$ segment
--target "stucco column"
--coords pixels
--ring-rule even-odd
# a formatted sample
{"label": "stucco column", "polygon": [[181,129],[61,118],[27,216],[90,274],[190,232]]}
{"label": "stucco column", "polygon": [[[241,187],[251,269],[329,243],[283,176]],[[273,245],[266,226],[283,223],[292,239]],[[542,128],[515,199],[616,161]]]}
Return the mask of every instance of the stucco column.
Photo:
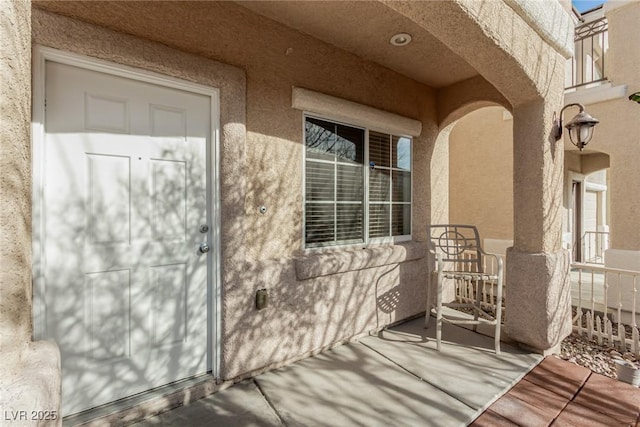
{"label": "stucco column", "polygon": [[552,136],[553,114],[562,108],[562,82],[558,80],[545,98],[514,107],[514,246],[507,251],[506,270],[507,299],[506,304],[506,331],[512,338],[526,346],[541,352],[553,351],[562,339],[570,333],[571,327],[570,285],[568,252],[562,250],[561,217],[564,155],[562,141],[556,142]]}
{"label": "stucco column", "polygon": [[12,425],[59,425],[60,375],[59,351],[54,344],[46,342],[32,342],[31,223],[31,160],[30,132],[31,112],[31,2],[27,0],[6,0],[0,2],[0,264],[0,352],[2,360],[0,364],[0,419]]}

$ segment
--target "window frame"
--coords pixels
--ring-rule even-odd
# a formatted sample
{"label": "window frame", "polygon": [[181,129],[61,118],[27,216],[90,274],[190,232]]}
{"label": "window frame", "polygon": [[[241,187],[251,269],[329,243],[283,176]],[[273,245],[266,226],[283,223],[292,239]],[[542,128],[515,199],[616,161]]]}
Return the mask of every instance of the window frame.
{"label": "window frame", "polygon": [[[351,123],[326,115],[303,111],[302,118],[302,244],[304,252],[316,252],[334,248],[346,249],[351,248],[364,248],[372,246],[412,241],[414,221],[413,215],[414,179],[414,137],[407,134],[395,134],[382,128],[373,127],[356,123]],[[307,196],[306,191],[307,150],[306,143],[306,122],[307,118],[326,121],[338,125],[364,130],[363,187],[363,242],[346,242],[342,243],[330,242],[318,243],[307,247],[306,236]],[[401,203],[410,206],[411,222],[409,234],[369,238],[369,209],[370,205],[369,194],[370,181],[369,152],[369,135],[370,131],[386,134],[391,137],[406,138],[410,140],[410,155],[411,161],[409,170],[411,178],[410,188],[411,192],[410,201]],[[390,232],[391,234],[393,220],[392,211],[394,203],[392,199],[393,187],[393,180],[389,185],[390,197],[388,204],[390,211]],[[391,161],[388,171],[393,172],[401,169],[394,168]]]}

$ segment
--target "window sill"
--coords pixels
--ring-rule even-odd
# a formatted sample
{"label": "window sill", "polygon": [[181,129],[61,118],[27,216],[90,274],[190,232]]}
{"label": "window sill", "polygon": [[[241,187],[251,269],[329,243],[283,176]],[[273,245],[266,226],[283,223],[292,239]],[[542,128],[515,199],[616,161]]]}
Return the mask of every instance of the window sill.
{"label": "window sill", "polygon": [[346,250],[303,256],[295,260],[296,275],[298,280],[303,280],[335,274],[361,270],[368,268],[400,263],[424,258],[428,252],[426,243],[412,241],[393,245],[387,245],[355,250]]}

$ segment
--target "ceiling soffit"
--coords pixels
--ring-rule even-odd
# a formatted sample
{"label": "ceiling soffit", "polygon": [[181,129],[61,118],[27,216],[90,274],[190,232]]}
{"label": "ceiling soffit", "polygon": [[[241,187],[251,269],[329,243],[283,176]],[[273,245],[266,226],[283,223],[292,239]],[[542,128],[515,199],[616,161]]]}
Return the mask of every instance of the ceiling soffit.
{"label": "ceiling soffit", "polygon": [[[301,1],[237,2],[162,2],[56,1],[32,0],[36,7],[151,40],[159,41],[183,50],[186,42],[196,49],[190,51],[219,60],[214,51],[207,50],[207,46],[198,46],[196,37],[204,31],[210,34],[211,30],[197,27],[183,33],[183,37],[173,42],[166,38],[166,33],[157,27],[163,13],[180,13],[183,20],[194,14],[209,14],[213,16],[195,16],[190,22],[196,26],[221,24],[226,19],[219,13],[231,13],[235,23],[233,27],[224,30],[217,28],[224,36],[243,29],[237,25],[243,20],[244,11],[269,19],[273,22],[291,28],[397,72],[433,88],[441,89],[476,77],[480,74],[464,60],[436,38],[420,24],[378,1],[351,1],[343,2]],[[235,33],[240,44],[226,46],[230,53],[225,58],[232,65],[239,65],[244,51],[240,43],[251,43],[250,35]],[[390,42],[391,36],[401,32],[406,32],[412,35],[412,42],[405,46],[393,46]],[[135,18],[142,10],[148,17],[142,21]]]}
{"label": "ceiling soffit", "polygon": [[[357,55],[367,60],[375,62],[434,88],[440,88],[477,76],[478,72],[423,28],[378,2],[296,1],[243,1],[238,4],[268,18]],[[396,33],[409,33],[412,37],[412,42],[408,45],[400,47],[393,46],[389,41]]]}

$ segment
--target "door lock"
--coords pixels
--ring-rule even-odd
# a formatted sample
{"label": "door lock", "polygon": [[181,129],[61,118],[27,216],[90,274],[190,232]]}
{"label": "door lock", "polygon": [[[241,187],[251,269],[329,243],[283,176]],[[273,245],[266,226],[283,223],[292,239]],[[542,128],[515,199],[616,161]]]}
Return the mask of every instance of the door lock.
{"label": "door lock", "polygon": [[202,233],[207,233],[209,230],[209,226],[207,224],[203,224],[199,227],[199,231]]}
{"label": "door lock", "polygon": [[202,254],[204,254],[210,251],[210,246],[206,243],[201,243],[199,246],[199,252]]}

